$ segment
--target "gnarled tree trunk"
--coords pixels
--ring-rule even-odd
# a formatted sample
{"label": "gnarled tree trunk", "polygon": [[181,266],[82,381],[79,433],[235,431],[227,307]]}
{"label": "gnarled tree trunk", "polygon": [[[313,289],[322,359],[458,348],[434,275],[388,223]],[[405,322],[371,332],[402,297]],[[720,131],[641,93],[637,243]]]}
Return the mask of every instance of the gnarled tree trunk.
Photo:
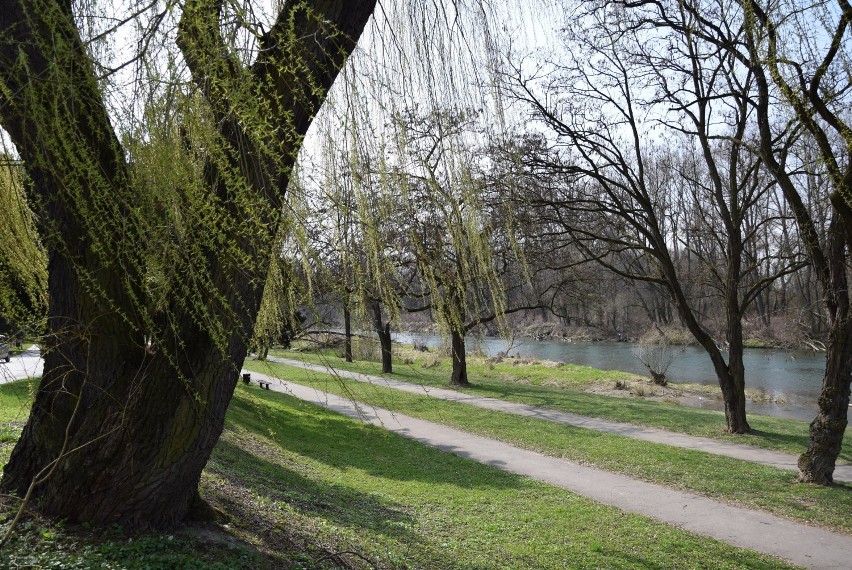
{"label": "gnarled tree trunk", "polygon": [[[376,0],[285,2],[276,23],[263,40],[265,51],[248,72],[277,124],[272,140],[259,140],[245,130],[234,107],[245,100],[230,101],[225,88],[239,78],[228,77],[240,64],[231,59],[218,30],[221,2],[187,1],[181,22],[180,43],[195,80],[216,115],[227,161],[256,198],[269,204],[270,218],[261,221],[267,235],[238,242],[249,267],[222,264],[215,250],[204,251],[212,286],[207,309],[222,313],[221,333],[202,327],[190,310],[176,302],[165,313],[155,345],[145,339],[148,325],[137,310],[144,295],[142,276],[145,265],[133,243],[146,237],[127,235],[121,208],[133,203],[134,194],[124,154],[102,101],[93,67],[76,27],[69,3],[58,0],[5,0],[0,3],[0,118],[25,162],[48,236],[50,308],[44,373],[29,420],[4,471],[2,490],[24,495],[34,483],[34,496],[42,512],[74,521],[114,522],[130,526],[168,526],[182,519],[193,502],[201,472],[223,428],[224,416],[242,365],[260,301],[269,252],[277,230],[277,213],[300,140],[373,10]],[[211,163],[207,170],[211,198],[226,216],[235,212],[229,179]],[[271,162],[259,148],[280,148],[284,156]],[[84,215],[106,209],[110,214],[96,220]]]}
{"label": "gnarled tree trunk", "polygon": [[820,396],[818,400],[818,413],[810,425],[809,449],[799,457],[800,481],[826,485],[832,484],[836,460],[840,453],[847,423],[850,398],[850,381],[852,377],[852,322],[847,278],[848,244],[852,239],[847,233],[846,223],[837,215],[829,229],[827,268],[823,286],[827,316],[830,325],[828,343],[826,349],[826,366]]}
{"label": "gnarled tree trunk", "polygon": [[821,392],[818,402],[818,414],[810,425],[809,445],[807,451],[800,456],[798,463],[801,481],[825,485],[833,484],[833,472],[842,446],[844,433],[848,423],[848,410],[850,399],[850,376],[852,369],[850,362],[850,352],[852,348],[852,328],[848,322],[841,326],[832,327],[827,354],[826,368]]}

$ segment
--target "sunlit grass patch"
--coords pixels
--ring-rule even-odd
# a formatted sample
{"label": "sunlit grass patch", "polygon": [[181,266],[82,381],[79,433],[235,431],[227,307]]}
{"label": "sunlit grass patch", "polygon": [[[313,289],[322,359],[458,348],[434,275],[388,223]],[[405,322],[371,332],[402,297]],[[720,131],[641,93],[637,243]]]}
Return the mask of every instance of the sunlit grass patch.
{"label": "sunlit grass patch", "polygon": [[[246,497],[256,508],[243,511],[264,534],[252,540],[261,549],[263,541],[274,541],[278,530],[316,539],[329,551],[342,552],[346,563],[355,567],[406,568],[555,568],[591,567],[610,568],[660,567],[703,568],[779,567],[778,562],[602,505],[562,490],[435,450],[383,430],[253,386],[241,386],[229,412],[228,429],[209,466],[207,484],[219,488],[224,502],[232,494]],[[314,557],[327,556],[315,550]]]}
{"label": "sunlit grass patch", "polygon": [[[535,451],[594,465],[648,481],[702,494],[726,502],[764,510],[803,521],[852,533],[852,523],[847,515],[852,509],[852,486],[842,485],[830,488],[794,483],[795,473],[735,459],[602,433],[541,420],[478,408],[464,404],[445,401],[424,395],[417,395],[288,366],[270,363],[248,362],[246,367],[394,411],[448,425]],[[641,415],[665,414],[668,409],[655,402],[629,401],[601,396],[594,398],[603,406],[639,406],[633,413]],[[681,406],[670,406],[673,411],[682,410]],[[585,399],[593,395],[577,394]]]}

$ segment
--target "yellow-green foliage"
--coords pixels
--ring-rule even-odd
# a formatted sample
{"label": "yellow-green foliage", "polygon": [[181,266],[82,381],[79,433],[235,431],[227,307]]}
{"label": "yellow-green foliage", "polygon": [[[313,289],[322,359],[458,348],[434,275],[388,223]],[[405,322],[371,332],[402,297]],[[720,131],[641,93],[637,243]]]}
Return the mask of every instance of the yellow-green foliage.
{"label": "yellow-green foliage", "polygon": [[46,256],[36,229],[34,216],[26,201],[22,169],[7,156],[0,159],[0,327],[7,327],[14,330],[27,325],[31,325],[44,317],[47,300],[47,267]]}
{"label": "yellow-green foliage", "polygon": [[[154,326],[158,314],[179,307],[210,333],[220,348],[225,349],[229,329],[241,318],[240,313],[254,312],[250,305],[234,304],[230,289],[238,284],[217,282],[221,275],[232,272],[241,273],[248,279],[258,279],[269,258],[257,259],[248,252],[269,252],[278,214],[273,205],[265,202],[222,148],[228,145],[216,131],[211,110],[197,93],[170,92],[165,102],[152,101],[147,113],[150,117],[144,131],[137,132],[128,144],[134,158],[132,172],[138,193],[138,214],[132,218],[146,238],[142,255],[145,261],[145,305],[138,308],[152,335],[168,334]],[[227,199],[223,200],[212,191],[208,171],[213,167],[229,188]],[[211,253],[217,257],[211,264]]]}

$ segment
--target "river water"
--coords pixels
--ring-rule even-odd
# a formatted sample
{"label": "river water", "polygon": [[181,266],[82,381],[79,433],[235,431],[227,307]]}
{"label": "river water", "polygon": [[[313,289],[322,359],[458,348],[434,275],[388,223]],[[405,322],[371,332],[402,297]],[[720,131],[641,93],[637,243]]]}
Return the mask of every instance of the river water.
{"label": "river water", "polygon": [[[824,354],[809,351],[766,349],[745,349],[744,359],[746,374],[746,387],[761,392],[760,402],[750,402],[748,408],[751,413],[810,420],[816,415],[816,401],[820,391],[825,364]],[[517,356],[579,364],[606,370],[619,370],[648,376],[646,370],[633,352],[636,344],[625,342],[569,342],[517,339],[508,354]],[[709,358],[702,348],[691,346],[675,348],[677,355],[667,373],[667,379],[672,383],[684,383],[718,385]],[[493,356],[508,349],[507,341],[496,338],[468,338],[468,351],[478,347],[487,355]],[[443,343],[440,335],[396,333],[393,340],[405,343],[417,342],[436,347]],[[715,399],[695,403],[704,407],[721,409],[721,403]]]}

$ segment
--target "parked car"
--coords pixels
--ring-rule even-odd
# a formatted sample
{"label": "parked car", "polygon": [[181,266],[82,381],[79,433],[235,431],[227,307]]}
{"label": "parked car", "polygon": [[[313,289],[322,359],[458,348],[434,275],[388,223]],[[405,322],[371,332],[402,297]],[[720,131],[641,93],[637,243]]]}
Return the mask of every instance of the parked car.
{"label": "parked car", "polygon": [[11,360],[9,343],[8,339],[4,336],[0,334],[0,359],[6,360],[4,361],[8,363]]}

